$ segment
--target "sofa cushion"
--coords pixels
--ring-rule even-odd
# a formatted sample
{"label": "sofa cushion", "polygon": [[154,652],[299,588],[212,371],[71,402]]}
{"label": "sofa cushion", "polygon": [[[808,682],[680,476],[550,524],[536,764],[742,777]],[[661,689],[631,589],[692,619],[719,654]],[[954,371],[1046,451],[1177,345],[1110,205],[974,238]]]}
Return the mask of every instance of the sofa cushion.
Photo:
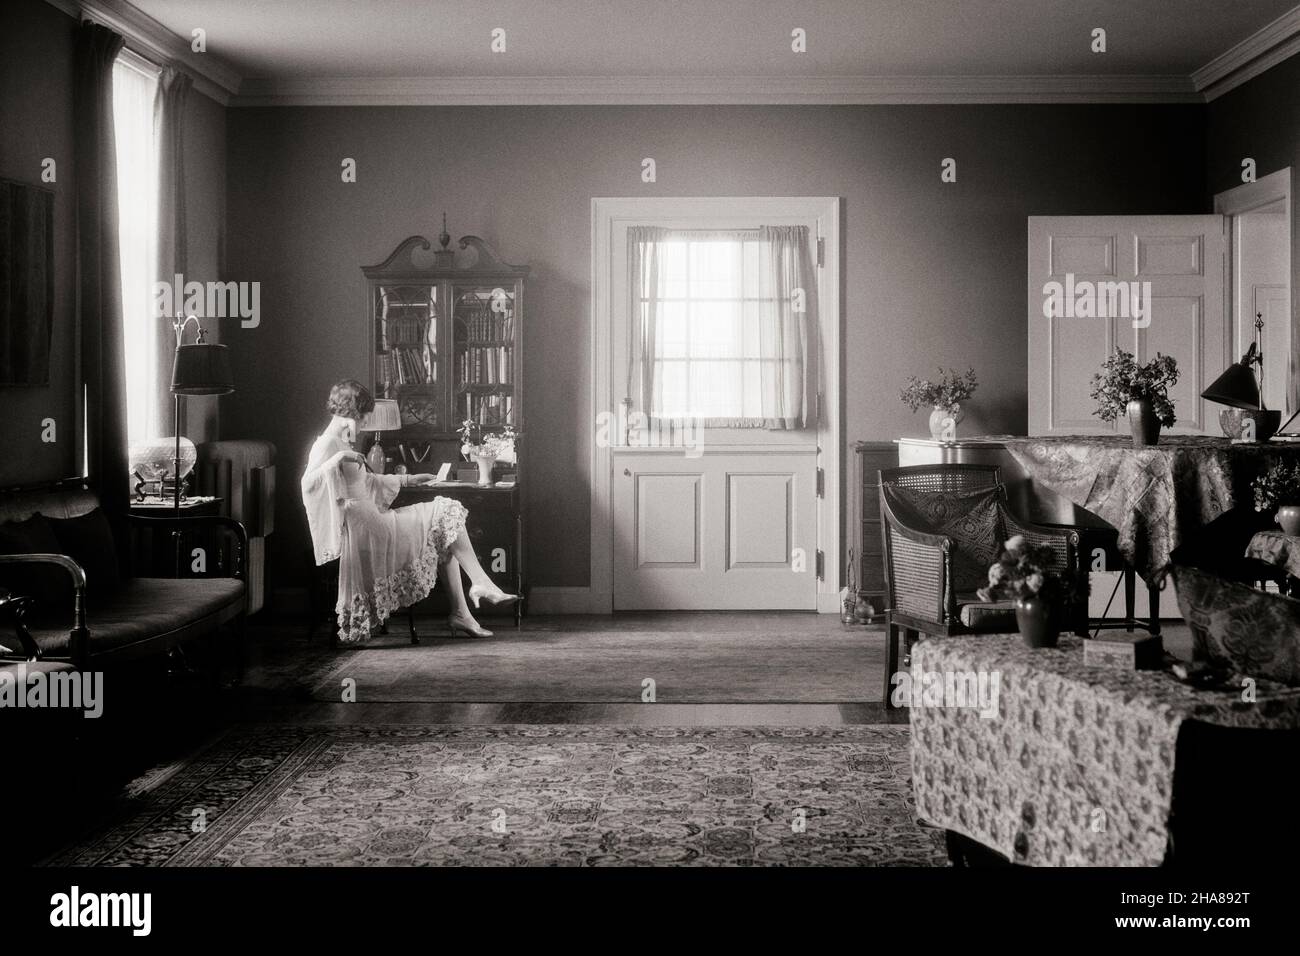
{"label": "sofa cushion", "polygon": [[78,562],[86,574],[88,595],[92,601],[100,602],[110,598],[119,588],[121,580],[117,564],[117,553],[111,527],[102,509],[96,508],[89,513],[74,517],[48,519],[53,531],[61,546],[60,550]]}
{"label": "sofa cushion", "polygon": [[[217,618],[213,625],[234,615],[242,608],[245,598],[244,583],[238,579],[216,578],[188,579],[135,578],[122,585],[117,592],[100,602],[87,616],[87,626],[90,633],[90,651],[92,655],[118,649],[168,633],[211,617]],[[66,623],[38,619],[28,628],[44,653],[57,656],[68,655],[70,626]]]}
{"label": "sofa cushion", "polygon": [[[16,594],[33,597],[36,601],[34,611],[62,607],[71,607],[73,590],[72,580],[66,569],[50,564],[0,564],[0,586]],[[40,514],[34,514],[25,520],[0,523],[0,554],[64,553],[60,543],[49,520]]]}

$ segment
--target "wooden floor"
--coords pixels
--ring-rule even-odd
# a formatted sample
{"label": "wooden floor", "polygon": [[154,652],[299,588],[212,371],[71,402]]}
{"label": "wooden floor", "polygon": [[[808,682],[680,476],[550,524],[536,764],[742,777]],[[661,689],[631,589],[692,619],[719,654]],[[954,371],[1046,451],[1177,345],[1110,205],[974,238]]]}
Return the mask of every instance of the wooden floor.
{"label": "wooden floor", "polygon": [[[250,664],[242,686],[231,695],[231,717],[239,721],[330,725],[383,722],[421,724],[570,723],[639,726],[736,726],[831,727],[858,724],[907,723],[906,713],[887,710],[879,699],[834,703],[654,703],[528,702],[335,702],[312,699],[311,688],[341,658],[370,650],[331,650],[322,633],[308,643],[305,627],[296,621],[249,627]],[[747,631],[770,640],[772,635],[792,634],[804,639],[839,631],[841,626],[834,616],[802,612],[668,612],[603,615],[528,616],[522,624],[522,632],[656,631],[700,634],[705,640],[709,631]],[[862,628],[862,640],[880,646],[870,657],[869,667],[883,668],[884,631]],[[443,622],[419,618],[416,629],[423,635],[438,634]],[[814,649],[801,659],[800,666],[812,671],[833,661],[820,661]],[[405,622],[395,624],[387,641],[402,645]],[[503,636],[514,633],[513,627],[501,621],[484,620]],[[881,685],[883,669],[866,684],[873,690]]]}

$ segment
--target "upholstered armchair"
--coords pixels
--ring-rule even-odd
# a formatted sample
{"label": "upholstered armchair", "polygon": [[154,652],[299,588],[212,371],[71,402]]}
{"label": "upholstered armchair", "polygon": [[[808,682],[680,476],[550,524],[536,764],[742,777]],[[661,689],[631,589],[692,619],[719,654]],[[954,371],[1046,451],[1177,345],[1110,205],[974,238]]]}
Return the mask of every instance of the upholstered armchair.
{"label": "upholstered armchair", "polygon": [[[987,583],[988,568],[997,559],[1007,538],[1020,534],[1032,544],[1049,547],[1057,556],[1057,565],[1070,580],[1080,581],[1078,532],[1070,529],[1047,528],[1020,521],[1006,508],[1006,494],[997,467],[970,464],[908,466],[880,471],[880,496],[886,589],[887,653],[884,700],[889,704],[892,676],[899,668],[899,634],[902,630],[906,656],[920,634],[943,636],[1014,631],[1017,626],[1012,602],[982,602],[975,592]],[[1087,629],[1086,595],[1067,609],[1067,625],[1082,635]]]}

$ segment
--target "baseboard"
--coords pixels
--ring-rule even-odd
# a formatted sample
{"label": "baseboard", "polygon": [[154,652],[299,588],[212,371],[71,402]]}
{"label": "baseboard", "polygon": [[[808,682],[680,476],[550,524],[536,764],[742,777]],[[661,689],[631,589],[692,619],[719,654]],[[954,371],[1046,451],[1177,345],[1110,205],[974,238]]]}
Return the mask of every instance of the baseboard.
{"label": "baseboard", "polygon": [[[543,587],[530,588],[525,613],[538,614],[609,614],[608,600],[599,608],[594,605],[600,602],[598,596],[594,595],[590,587],[581,586],[563,587]],[[276,616],[295,616],[306,615],[309,609],[308,592],[306,588],[277,588],[274,593],[274,607]],[[818,612],[827,614],[840,612],[840,600],[838,594],[818,594]]]}

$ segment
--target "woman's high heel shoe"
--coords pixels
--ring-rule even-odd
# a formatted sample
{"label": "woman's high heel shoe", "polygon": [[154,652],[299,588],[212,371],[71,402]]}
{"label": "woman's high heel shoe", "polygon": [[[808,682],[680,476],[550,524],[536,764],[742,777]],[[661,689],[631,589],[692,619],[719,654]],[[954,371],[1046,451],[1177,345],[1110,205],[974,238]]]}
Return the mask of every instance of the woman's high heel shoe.
{"label": "woman's high heel shoe", "polygon": [[477,585],[473,585],[469,588],[467,596],[474,608],[479,608],[481,598],[494,605],[511,602],[518,600],[518,595],[508,594],[495,585],[488,587]]}
{"label": "woman's high heel shoe", "polygon": [[448,625],[453,637],[460,633],[477,638],[493,637],[493,632],[481,626],[469,616],[451,615],[448,619]]}

